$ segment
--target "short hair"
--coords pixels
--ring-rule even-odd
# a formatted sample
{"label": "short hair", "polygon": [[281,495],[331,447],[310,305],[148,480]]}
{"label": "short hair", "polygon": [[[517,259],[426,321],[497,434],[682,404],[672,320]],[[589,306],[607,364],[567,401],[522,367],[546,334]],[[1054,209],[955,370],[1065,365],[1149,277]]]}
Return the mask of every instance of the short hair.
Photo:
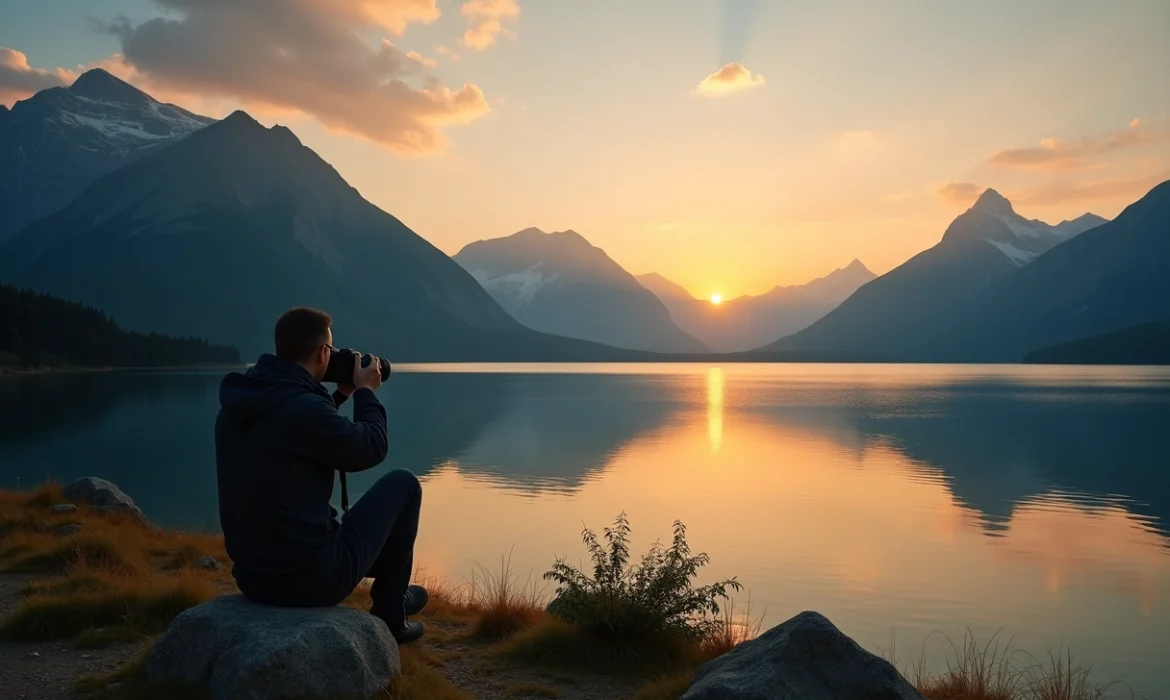
{"label": "short hair", "polygon": [[297,307],[289,310],[282,314],[276,323],[274,334],[276,357],[293,362],[307,361],[325,342],[327,333],[332,323],[332,318],[326,313],[316,309],[304,307]]}

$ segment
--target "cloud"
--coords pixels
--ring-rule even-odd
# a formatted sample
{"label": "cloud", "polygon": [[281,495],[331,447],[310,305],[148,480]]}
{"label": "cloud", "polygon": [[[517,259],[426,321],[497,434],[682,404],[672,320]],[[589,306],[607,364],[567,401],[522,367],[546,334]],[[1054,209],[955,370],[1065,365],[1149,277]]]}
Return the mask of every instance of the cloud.
{"label": "cloud", "polygon": [[436,54],[445,58],[452,62],[458,62],[461,58],[458,53],[444,46],[440,45],[435,47],[435,52]]}
{"label": "cloud", "polygon": [[463,35],[463,45],[476,50],[484,50],[495,44],[498,36],[503,33],[511,34],[503,25],[504,20],[516,20],[520,14],[520,8],[516,0],[470,0],[461,6],[461,11],[471,27]]}
{"label": "cloud", "polygon": [[120,38],[123,61],[140,85],[151,91],[195,95],[205,99],[235,100],[251,108],[286,110],[311,116],[330,129],[364,137],[404,154],[441,151],[448,143],[443,127],[471,122],[491,110],[481,90],[471,83],[452,90],[424,72],[435,63],[414,51],[403,51],[387,40],[371,46],[368,36],[381,30],[400,35],[411,22],[430,22],[439,16],[435,0],[233,0],[229,3],[203,0],[153,0],[172,14],[136,25],[122,17],[101,25],[101,29]]}
{"label": "cloud", "polygon": [[1064,204],[1072,202],[1083,202],[1107,200],[1124,200],[1128,202],[1137,200],[1155,186],[1170,179],[1170,170],[1143,175],[1123,178],[1103,179],[1086,182],[1061,182],[1048,184],[1017,193],[1012,200],[1022,205],[1044,206]]}
{"label": "cloud", "polygon": [[966,207],[972,205],[985,188],[983,186],[968,182],[952,182],[939,187],[936,191],[936,195],[945,202],[955,205]]}
{"label": "cloud", "polygon": [[765,84],[764,76],[758,74],[754,74],[740,63],[733,62],[727,64],[717,71],[705,77],[694,90],[694,95],[709,97],[723,96],[735,92],[759,87]]}
{"label": "cloud", "polygon": [[1166,130],[1154,130],[1146,128],[1138,117],[1129,122],[1128,128],[1069,141],[1053,138],[1043,138],[1037,147],[1019,148],[1002,150],[990,155],[989,162],[993,165],[1008,169],[1042,171],[1068,171],[1084,169],[1100,164],[1102,158],[1110,154],[1149,144],[1164,138],[1167,134]]}
{"label": "cloud", "polygon": [[0,104],[10,105],[16,101],[26,98],[42,89],[70,84],[76,76],[72,72],[59,68],[52,70],[30,67],[25,53],[0,46]]}

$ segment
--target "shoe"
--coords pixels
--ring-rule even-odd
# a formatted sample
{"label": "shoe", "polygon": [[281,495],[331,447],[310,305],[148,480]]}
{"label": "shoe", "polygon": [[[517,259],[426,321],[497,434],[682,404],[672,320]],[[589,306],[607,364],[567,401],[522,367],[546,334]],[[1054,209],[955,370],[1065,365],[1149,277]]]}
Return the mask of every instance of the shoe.
{"label": "shoe", "polygon": [[423,623],[416,621],[405,620],[396,627],[391,627],[391,634],[399,645],[407,644],[416,641],[422,637],[424,633],[424,627]]}
{"label": "shoe", "polygon": [[429,600],[428,592],[422,586],[416,585],[409,585],[403,597],[403,604],[404,612],[407,617],[419,614],[426,606]]}

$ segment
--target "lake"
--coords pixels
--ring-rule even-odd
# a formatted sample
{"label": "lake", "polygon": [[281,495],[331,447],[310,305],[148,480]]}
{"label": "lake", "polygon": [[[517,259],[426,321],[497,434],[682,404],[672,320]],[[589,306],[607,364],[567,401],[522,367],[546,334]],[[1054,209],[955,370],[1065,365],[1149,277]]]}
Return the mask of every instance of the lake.
{"label": "lake", "polygon": [[[893,647],[904,662],[924,652],[936,664],[949,639],[960,644],[966,631],[1035,655],[1069,649],[1101,681],[1123,680],[1148,697],[1163,697],[1170,686],[1170,410],[1170,369],[1017,366],[731,365],[462,365],[401,367],[379,392],[390,414],[391,454],[384,466],[350,478],[353,498],[389,467],[411,468],[425,482],[424,511],[417,558],[428,574],[467,579],[477,564],[496,569],[507,555],[521,578],[538,579],[558,555],[582,561],[581,527],[603,528],[624,510],[633,525],[636,554],[656,539],[668,540],[673,520],[685,522],[694,548],[713,558],[703,578],[736,576],[750,590],[752,609],[770,627],[805,609],[817,609],[872,651]],[[59,374],[0,378],[0,488],[96,474],[116,482],[158,523],[195,528],[217,527],[212,433],[220,373]]]}

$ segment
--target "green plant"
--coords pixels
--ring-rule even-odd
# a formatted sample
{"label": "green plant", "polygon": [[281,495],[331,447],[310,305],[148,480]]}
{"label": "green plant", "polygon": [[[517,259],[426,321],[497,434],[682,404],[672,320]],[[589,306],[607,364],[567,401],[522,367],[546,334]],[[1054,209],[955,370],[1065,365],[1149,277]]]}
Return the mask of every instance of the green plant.
{"label": "green plant", "polygon": [[686,539],[686,528],[679,520],[674,523],[672,544],[667,548],[657,541],[643,557],[639,566],[629,566],[629,537],[631,530],[626,514],[622,512],[611,527],[604,530],[604,545],[594,532],[585,527],[582,537],[595,567],[592,578],[559,558],[544,578],[557,582],[556,597],[548,608],[552,614],[591,633],[628,639],[666,635],[696,640],[708,637],[718,628],[719,621],[713,617],[720,612],[720,601],[728,599],[728,588],[737,591],[743,587],[733,578],[695,589],[692,581],[709,561],[707,554],[692,554]]}

